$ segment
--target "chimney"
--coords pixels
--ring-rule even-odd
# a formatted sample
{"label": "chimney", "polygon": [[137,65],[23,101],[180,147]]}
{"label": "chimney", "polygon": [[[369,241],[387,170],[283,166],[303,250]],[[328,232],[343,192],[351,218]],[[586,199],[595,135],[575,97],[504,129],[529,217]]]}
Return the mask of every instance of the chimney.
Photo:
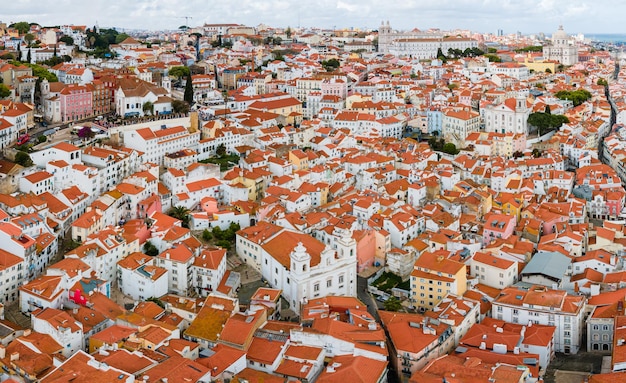
{"label": "chimney", "polygon": [[4,359],[6,356],[6,348],[4,346],[0,345],[0,359]]}
{"label": "chimney", "polygon": [[149,378],[149,376],[145,375],[142,377],[143,382],[148,382]]}
{"label": "chimney", "polygon": [[15,361],[19,360],[19,352],[14,352],[12,353],[11,353],[10,357],[10,361]]}
{"label": "chimney", "polygon": [[25,329],[23,333],[23,336],[29,336],[31,333],[31,329]]}

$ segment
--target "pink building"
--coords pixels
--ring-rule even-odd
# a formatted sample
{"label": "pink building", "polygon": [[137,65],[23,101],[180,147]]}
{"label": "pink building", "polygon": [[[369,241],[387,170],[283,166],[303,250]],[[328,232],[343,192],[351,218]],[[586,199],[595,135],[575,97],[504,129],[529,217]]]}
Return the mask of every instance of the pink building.
{"label": "pink building", "polygon": [[69,122],[84,119],[93,116],[92,93],[87,86],[74,84],[69,84],[60,91],[59,95],[61,118],[61,122]]}
{"label": "pink building", "polygon": [[357,255],[357,272],[360,272],[368,267],[374,265],[376,256],[376,236],[374,230],[357,230],[353,232],[353,237],[357,243],[356,253]]}
{"label": "pink building", "polygon": [[157,212],[162,213],[162,206],[160,197],[155,194],[139,202],[137,206],[137,218],[145,218],[150,217],[153,213]]}
{"label": "pink building", "polygon": [[347,96],[347,84],[344,80],[336,78],[326,80],[322,81],[321,85],[321,89],[322,95],[333,95],[338,96],[344,100]]}
{"label": "pink building", "polygon": [[483,245],[486,245],[497,239],[507,239],[513,234],[517,223],[515,216],[499,214],[491,214],[486,217],[486,221],[483,228]]}

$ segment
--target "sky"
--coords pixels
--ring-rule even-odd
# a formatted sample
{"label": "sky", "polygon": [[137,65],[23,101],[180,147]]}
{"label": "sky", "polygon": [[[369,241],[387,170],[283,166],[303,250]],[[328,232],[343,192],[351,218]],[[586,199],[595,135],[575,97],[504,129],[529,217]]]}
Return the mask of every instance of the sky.
{"label": "sky", "polygon": [[607,33],[626,33],[626,29],[621,18],[626,12],[626,1],[616,0],[449,0],[212,0],[7,0],[0,11],[0,21],[8,23],[21,21],[36,22],[43,26],[68,24],[119,28],[156,30],[175,29],[186,24],[185,16],[189,16],[188,23],[191,27],[209,23],[233,23],[256,26],[262,23],[274,27],[307,27],[377,29],[382,20],[389,21],[392,28],[400,30],[438,28],[443,30],[460,29],[494,33],[501,28],[505,34],[519,32],[526,34],[543,32],[549,35],[562,23],[566,32],[594,34]]}

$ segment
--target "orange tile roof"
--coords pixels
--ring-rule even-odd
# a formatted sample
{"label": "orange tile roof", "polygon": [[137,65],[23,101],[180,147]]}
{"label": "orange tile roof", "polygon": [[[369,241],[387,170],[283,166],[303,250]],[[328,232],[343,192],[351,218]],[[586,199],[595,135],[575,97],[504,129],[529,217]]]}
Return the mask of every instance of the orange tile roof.
{"label": "orange tile roof", "polygon": [[317,380],[317,383],[375,383],[381,380],[381,376],[385,373],[387,366],[387,361],[382,361],[371,359],[361,356],[344,355],[346,356],[336,356],[329,361],[330,368],[323,370]]}

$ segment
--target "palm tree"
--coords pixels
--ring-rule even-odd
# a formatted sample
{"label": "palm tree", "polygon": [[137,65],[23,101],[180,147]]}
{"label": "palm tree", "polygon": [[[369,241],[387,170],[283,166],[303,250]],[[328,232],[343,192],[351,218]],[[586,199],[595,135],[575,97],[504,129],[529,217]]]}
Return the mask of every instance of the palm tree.
{"label": "palm tree", "polygon": [[187,208],[183,206],[176,206],[172,208],[168,211],[168,215],[181,221],[182,221],[182,226],[186,228],[190,227],[189,226],[190,216],[190,210]]}

